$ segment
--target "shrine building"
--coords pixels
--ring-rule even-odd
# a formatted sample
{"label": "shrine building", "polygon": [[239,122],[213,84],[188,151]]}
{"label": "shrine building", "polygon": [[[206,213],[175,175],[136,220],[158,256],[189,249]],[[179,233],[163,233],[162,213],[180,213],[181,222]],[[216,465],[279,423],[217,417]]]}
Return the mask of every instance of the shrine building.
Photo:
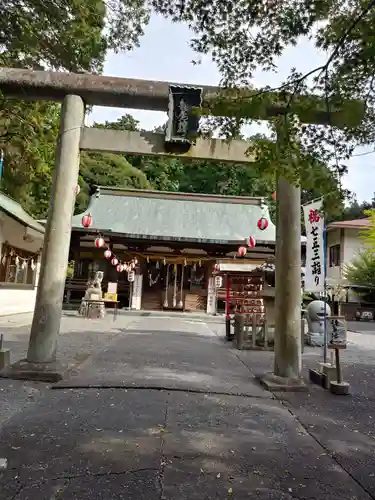
{"label": "shrine building", "polygon": [[[212,311],[210,298],[215,274],[228,271],[248,272],[264,263],[273,261],[275,252],[275,226],[270,218],[269,211],[262,198],[197,194],[98,187],[93,191],[87,211],[72,218],[72,234],[69,260],[74,262],[73,277],[66,279],[64,301],[68,303],[78,303],[84,294],[87,282],[98,271],[104,271],[102,290],[106,291],[110,282],[112,290],[114,282],[121,306],[135,309],[158,310]],[[128,283],[129,270],[134,271],[134,281]]]}

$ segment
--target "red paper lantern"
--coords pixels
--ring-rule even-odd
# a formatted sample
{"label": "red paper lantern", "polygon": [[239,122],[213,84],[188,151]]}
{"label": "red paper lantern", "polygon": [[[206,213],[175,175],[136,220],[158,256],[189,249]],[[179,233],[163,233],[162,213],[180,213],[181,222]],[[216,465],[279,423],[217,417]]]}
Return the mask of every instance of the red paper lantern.
{"label": "red paper lantern", "polygon": [[220,271],[220,265],[219,264],[215,264],[214,268],[216,272],[217,271]]}
{"label": "red paper lantern", "polygon": [[105,242],[103,238],[99,237],[95,239],[95,246],[98,248],[102,248],[105,244]]}
{"label": "red paper lantern", "polygon": [[263,231],[263,230],[267,229],[269,223],[268,221],[265,217],[261,217],[258,221],[257,224],[258,228]]}
{"label": "red paper lantern", "polygon": [[79,184],[77,184],[75,188],[75,195],[78,196],[80,192],[81,189]]}
{"label": "red paper lantern", "polygon": [[110,259],[112,255],[112,252],[108,249],[104,251],[104,256],[106,259]]}
{"label": "red paper lantern", "polygon": [[117,266],[119,262],[117,258],[115,257],[113,257],[112,261],[111,259],[111,263],[113,266]]}
{"label": "red paper lantern", "polygon": [[244,257],[246,255],[247,251],[246,247],[242,246],[238,248],[238,254],[240,257]]}
{"label": "red paper lantern", "polygon": [[254,237],[252,236],[250,236],[248,240],[248,247],[250,248],[254,248],[256,245],[256,241]]}
{"label": "red paper lantern", "polygon": [[118,264],[116,268],[117,272],[123,272],[124,268],[125,267],[121,264]]}
{"label": "red paper lantern", "polygon": [[276,201],[276,191],[272,193],[272,197],[273,201]]}
{"label": "red paper lantern", "polygon": [[87,214],[82,217],[82,226],[86,228],[90,227],[92,225],[93,219],[91,214]]}

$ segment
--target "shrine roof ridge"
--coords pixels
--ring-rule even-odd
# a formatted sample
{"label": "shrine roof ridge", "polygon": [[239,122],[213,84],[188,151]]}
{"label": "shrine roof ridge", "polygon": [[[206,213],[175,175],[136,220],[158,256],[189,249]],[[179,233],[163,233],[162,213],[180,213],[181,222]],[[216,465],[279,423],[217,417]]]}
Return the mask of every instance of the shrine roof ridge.
{"label": "shrine roof ridge", "polygon": [[20,204],[2,192],[0,192],[0,207],[7,215],[21,223],[21,224],[34,230],[42,234],[45,232],[44,226],[34,219],[30,214],[26,212]]}
{"label": "shrine roof ridge", "polygon": [[263,197],[238,196],[217,194],[193,193],[166,191],[144,189],[122,188],[107,186],[101,186],[99,185],[95,187],[94,195],[95,193],[98,197],[102,194],[109,196],[117,196],[147,198],[165,199],[176,200],[192,201],[224,203],[233,203],[247,205],[262,206],[265,202],[265,198]]}
{"label": "shrine roof ridge", "polygon": [[[124,189],[113,187],[94,187],[89,204],[84,213],[73,216],[72,221],[72,229],[82,229],[82,216],[92,214],[92,225],[89,230],[120,235],[142,235],[143,239],[214,242],[218,244],[232,244],[236,246],[250,236],[254,236],[257,242],[261,242],[274,244],[276,234],[274,225],[270,217],[268,206],[262,202],[262,198],[253,198],[212,195],[191,194],[133,189]],[[265,230],[261,230],[258,226],[258,220],[263,217],[269,221]]]}

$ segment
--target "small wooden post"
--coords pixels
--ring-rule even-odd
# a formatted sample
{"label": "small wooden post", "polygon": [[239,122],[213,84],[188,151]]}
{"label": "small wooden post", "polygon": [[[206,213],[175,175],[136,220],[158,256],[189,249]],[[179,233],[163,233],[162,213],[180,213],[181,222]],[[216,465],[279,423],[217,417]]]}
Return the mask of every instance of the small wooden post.
{"label": "small wooden post", "polygon": [[328,339],[328,348],[332,349],[335,353],[336,375],[336,381],[331,380],[329,386],[330,392],[337,395],[348,395],[350,387],[348,383],[343,381],[343,380],[340,362],[340,349],[346,349],[347,345],[347,329],[345,317],[333,316],[328,318],[329,322]]}
{"label": "small wooden post", "polygon": [[335,351],[336,370],[337,381],[340,385],[342,382],[342,378],[341,367],[340,362],[339,349],[336,348]]}
{"label": "small wooden post", "polygon": [[242,350],[244,345],[245,328],[244,323],[245,323],[244,319],[244,315],[240,313],[236,313],[235,318],[236,337],[237,345],[238,350]]}
{"label": "small wooden post", "polygon": [[225,308],[225,312],[226,332],[226,336],[227,340],[231,340],[233,338],[232,337],[230,329],[231,325],[230,324],[230,278],[229,274],[226,274],[226,291]]}
{"label": "small wooden post", "polygon": [[269,335],[268,328],[268,323],[267,318],[265,318],[264,325],[264,348],[267,349],[268,347],[268,333]]}
{"label": "small wooden post", "polygon": [[252,347],[254,348],[256,347],[256,343],[257,323],[257,318],[255,313],[254,312],[252,319]]}

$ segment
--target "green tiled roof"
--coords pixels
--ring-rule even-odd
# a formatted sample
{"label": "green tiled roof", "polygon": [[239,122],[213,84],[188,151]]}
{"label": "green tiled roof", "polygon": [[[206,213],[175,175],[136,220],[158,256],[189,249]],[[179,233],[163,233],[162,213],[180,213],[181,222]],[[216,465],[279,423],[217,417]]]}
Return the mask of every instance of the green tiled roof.
{"label": "green tiled roof", "polygon": [[17,220],[22,224],[35,230],[43,234],[45,232],[45,228],[34,219],[23,209],[21,205],[14,200],[5,195],[4,193],[0,192],[0,209],[6,213],[11,217]]}
{"label": "green tiled roof", "polygon": [[[263,206],[261,198],[234,197],[211,195],[204,195],[138,190],[130,190],[102,187],[92,196],[88,209],[82,214],[74,216],[72,220],[72,227],[82,229],[82,216],[90,213],[94,219],[91,229],[104,232],[108,231],[134,238],[168,240],[221,243],[241,242],[250,236],[254,236],[258,242],[269,243],[275,243],[275,226],[270,220],[268,208]],[[258,229],[257,222],[262,215],[269,220],[268,228],[263,231]]]}

